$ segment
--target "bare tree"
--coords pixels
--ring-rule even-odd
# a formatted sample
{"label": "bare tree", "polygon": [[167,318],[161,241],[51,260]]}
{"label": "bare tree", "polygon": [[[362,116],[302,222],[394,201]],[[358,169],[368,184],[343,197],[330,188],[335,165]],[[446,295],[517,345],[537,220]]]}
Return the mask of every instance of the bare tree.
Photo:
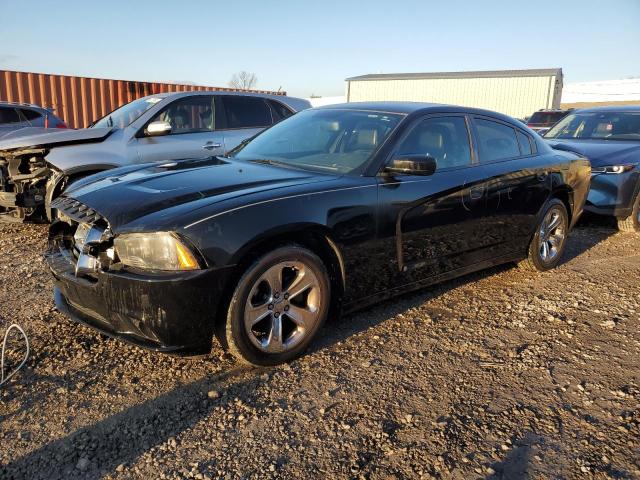
{"label": "bare tree", "polygon": [[256,85],[257,81],[257,76],[253,73],[242,71],[232,75],[229,85],[233,88],[243,90],[247,90],[251,89]]}

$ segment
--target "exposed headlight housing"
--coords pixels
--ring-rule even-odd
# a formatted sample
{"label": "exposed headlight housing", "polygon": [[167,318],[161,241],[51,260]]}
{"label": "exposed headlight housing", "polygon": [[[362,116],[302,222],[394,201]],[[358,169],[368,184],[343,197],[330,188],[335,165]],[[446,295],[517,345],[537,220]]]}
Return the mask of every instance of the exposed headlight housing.
{"label": "exposed headlight housing", "polygon": [[135,233],[119,235],[114,241],[115,254],[124,265],[145,270],[176,271],[195,270],[201,268],[194,254],[176,234],[168,232],[154,232],[152,233]]}
{"label": "exposed headlight housing", "polygon": [[627,172],[633,169],[635,167],[632,165],[611,165],[613,166],[595,167],[592,168],[592,173],[622,174]]}

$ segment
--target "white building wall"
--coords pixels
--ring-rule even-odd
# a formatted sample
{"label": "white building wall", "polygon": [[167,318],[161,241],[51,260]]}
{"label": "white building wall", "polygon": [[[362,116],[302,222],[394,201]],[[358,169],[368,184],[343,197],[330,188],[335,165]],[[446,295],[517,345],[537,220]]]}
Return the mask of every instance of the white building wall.
{"label": "white building wall", "polygon": [[497,111],[518,118],[529,117],[534,111],[544,108],[558,108],[560,103],[561,85],[556,85],[556,76],[533,77],[454,78],[430,79],[396,79],[352,80],[347,82],[347,97],[349,102],[368,101],[407,101],[440,103],[482,108]]}

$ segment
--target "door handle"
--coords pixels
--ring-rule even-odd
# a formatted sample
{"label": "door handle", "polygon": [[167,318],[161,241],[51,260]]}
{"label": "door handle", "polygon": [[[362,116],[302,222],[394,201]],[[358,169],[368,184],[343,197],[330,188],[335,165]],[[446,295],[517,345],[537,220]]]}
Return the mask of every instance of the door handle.
{"label": "door handle", "polygon": [[481,198],[484,194],[484,186],[478,186],[474,187],[471,187],[469,191],[471,200],[477,200]]}
{"label": "door handle", "polygon": [[211,150],[222,147],[220,143],[214,143],[210,141],[211,142],[207,142],[204,146],[203,144],[202,149]]}

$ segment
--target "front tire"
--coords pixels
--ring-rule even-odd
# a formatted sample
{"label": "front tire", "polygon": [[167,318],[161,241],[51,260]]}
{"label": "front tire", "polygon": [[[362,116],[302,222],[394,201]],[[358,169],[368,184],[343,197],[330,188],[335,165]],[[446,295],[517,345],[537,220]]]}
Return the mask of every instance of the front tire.
{"label": "front tire", "polygon": [[636,232],[640,231],[640,192],[636,197],[633,206],[632,212],[630,216],[626,218],[622,219],[617,219],[617,223],[619,231],[632,232]]}
{"label": "front tire", "polygon": [[563,202],[558,199],[551,199],[547,204],[541,218],[542,219],[538,225],[535,233],[529,245],[527,258],[520,263],[519,266],[528,270],[546,271],[556,267],[560,261],[566,245],[566,241],[568,234],[568,227],[569,223],[567,210]]}
{"label": "front tire", "polygon": [[271,366],[287,362],[301,355],[322,326],[328,314],[331,294],[329,277],[325,266],[318,256],[306,248],[293,245],[278,248],[262,256],[249,267],[239,280],[229,305],[224,333],[223,345],[237,358],[243,362],[257,366]]}

